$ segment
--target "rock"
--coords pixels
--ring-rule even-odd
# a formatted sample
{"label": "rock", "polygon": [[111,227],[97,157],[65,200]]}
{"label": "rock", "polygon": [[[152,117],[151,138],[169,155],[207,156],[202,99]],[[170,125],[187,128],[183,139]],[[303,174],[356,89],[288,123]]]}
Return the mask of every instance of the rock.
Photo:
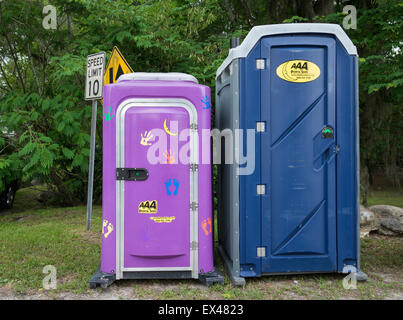
{"label": "rock", "polygon": [[42,192],[41,192],[35,197],[37,201],[41,203],[45,203],[51,199],[51,197],[52,197],[50,192],[44,191]]}
{"label": "rock", "polygon": [[370,232],[375,230],[371,230],[371,228],[365,227],[361,227],[360,230],[360,238],[370,237],[369,236]]}
{"label": "rock", "polygon": [[375,213],[361,205],[360,206],[360,226],[365,226],[373,224],[375,221]]}
{"label": "rock", "polygon": [[360,238],[363,238],[369,236],[370,232],[372,232],[378,230],[378,226],[376,222],[376,217],[375,213],[361,205],[360,206]]}
{"label": "rock", "polygon": [[378,232],[385,235],[403,235],[403,209],[398,207],[386,205],[376,205],[368,208],[375,213],[376,218],[376,222],[379,226]]}
{"label": "rock", "polygon": [[32,180],[31,183],[32,186],[37,186],[41,184],[41,181],[38,179],[36,178]]}

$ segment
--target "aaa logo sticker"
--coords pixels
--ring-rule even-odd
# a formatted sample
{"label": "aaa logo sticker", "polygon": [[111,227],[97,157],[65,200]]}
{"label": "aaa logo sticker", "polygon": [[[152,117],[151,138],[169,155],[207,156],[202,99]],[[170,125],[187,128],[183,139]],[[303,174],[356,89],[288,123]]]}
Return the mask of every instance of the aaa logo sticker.
{"label": "aaa logo sticker", "polygon": [[277,67],[276,72],[277,76],[286,81],[297,83],[303,83],[312,81],[316,79],[320,76],[320,68],[314,63],[309,61],[303,60],[291,60],[281,64]]}
{"label": "aaa logo sticker", "polygon": [[147,200],[148,201],[143,201],[139,204],[138,209],[138,213],[151,214],[157,213],[158,206],[156,200],[151,201]]}

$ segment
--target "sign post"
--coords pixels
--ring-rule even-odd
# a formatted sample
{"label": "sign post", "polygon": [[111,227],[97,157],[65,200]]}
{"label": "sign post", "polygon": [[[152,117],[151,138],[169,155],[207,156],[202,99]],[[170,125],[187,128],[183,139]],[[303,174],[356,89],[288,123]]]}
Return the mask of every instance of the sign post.
{"label": "sign post", "polygon": [[89,171],[88,182],[87,205],[87,231],[90,230],[91,224],[92,211],[93,189],[94,168],[96,133],[97,107],[97,100],[103,98],[103,94],[105,63],[105,53],[103,52],[98,53],[87,56],[87,68],[86,77],[85,96],[85,100],[92,100],[92,109],[91,132],[90,148]]}

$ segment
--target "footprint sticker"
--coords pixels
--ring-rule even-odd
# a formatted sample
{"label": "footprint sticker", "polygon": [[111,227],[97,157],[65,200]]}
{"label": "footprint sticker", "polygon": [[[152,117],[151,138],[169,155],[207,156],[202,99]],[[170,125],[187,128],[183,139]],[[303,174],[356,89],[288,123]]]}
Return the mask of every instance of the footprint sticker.
{"label": "footprint sticker", "polygon": [[165,181],[165,186],[168,197],[170,194],[171,196],[171,192],[169,188],[171,184],[171,179],[169,179]]}
{"label": "footprint sticker", "polygon": [[[109,221],[105,219],[103,220],[102,229],[102,234],[103,234],[106,239],[114,229],[112,223],[108,222]],[[107,230],[107,232],[105,232],[105,227]]]}
{"label": "footprint sticker", "polygon": [[[211,219],[204,219],[202,223],[202,227],[205,235],[208,236],[211,232]],[[210,224],[210,228],[207,228],[207,225]]]}
{"label": "footprint sticker", "polygon": [[105,227],[107,227],[108,221],[104,219],[103,222],[102,230],[102,234],[106,233],[104,231]]}
{"label": "footprint sticker", "polygon": [[174,179],[173,180],[173,185],[175,186],[175,190],[174,190],[173,194],[176,196],[178,192],[179,184],[180,184],[178,180]]}
{"label": "footprint sticker", "polygon": [[105,233],[104,237],[107,238],[114,229],[112,223],[109,223],[107,229],[109,230],[107,231],[109,232]]}
{"label": "footprint sticker", "polygon": [[[177,179],[167,179],[164,183],[165,184],[165,188],[168,196],[170,196],[172,194],[176,196],[178,193],[178,191],[180,183]],[[172,193],[170,189],[170,188],[172,184],[175,188],[173,192]],[[171,181],[173,180],[173,182]]]}
{"label": "footprint sticker", "polygon": [[[202,223],[202,228],[206,236],[208,236],[212,231],[212,225],[211,220],[209,217],[208,219],[204,219]],[[209,225],[209,228],[206,227]]]}

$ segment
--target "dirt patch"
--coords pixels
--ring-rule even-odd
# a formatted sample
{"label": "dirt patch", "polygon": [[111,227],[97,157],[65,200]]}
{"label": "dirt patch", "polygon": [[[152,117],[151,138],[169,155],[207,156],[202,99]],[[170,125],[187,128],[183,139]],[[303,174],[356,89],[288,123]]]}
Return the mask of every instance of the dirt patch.
{"label": "dirt patch", "polygon": [[[113,284],[107,289],[88,290],[84,293],[62,292],[41,289],[36,292],[30,292],[26,294],[17,294],[11,285],[0,287],[0,299],[9,300],[46,300],[50,299],[65,300],[146,300],[189,299],[235,299],[259,299],[263,300],[270,299],[304,300],[309,299],[338,299],[342,300],[371,299],[403,300],[403,288],[395,283],[395,275],[387,274],[372,274],[368,282],[358,284],[358,289],[354,290],[334,289],[341,285],[337,282],[330,280],[319,281],[315,278],[278,280],[266,278],[260,281],[247,281],[247,285],[243,288],[230,285],[213,287],[207,287],[197,282],[175,281],[162,281],[148,280],[134,281],[124,280]],[[362,297],[362,290],[369,290],[368,295]],[[387,286],[396,285],[386,290],[381,284],[383,283]],[[68,277],[61,279],[62,282],[69,281]],[[379,282],[380,277],[384,282]]]}
{"label": "dirt patch", "polygon": [[82,239],[82,240],[87,243],[99,244],[101,240],[100,237],[100,232],[89,231],[81,230],[77,230],[73,231],[73,233],[78,235],[83,238]]}

